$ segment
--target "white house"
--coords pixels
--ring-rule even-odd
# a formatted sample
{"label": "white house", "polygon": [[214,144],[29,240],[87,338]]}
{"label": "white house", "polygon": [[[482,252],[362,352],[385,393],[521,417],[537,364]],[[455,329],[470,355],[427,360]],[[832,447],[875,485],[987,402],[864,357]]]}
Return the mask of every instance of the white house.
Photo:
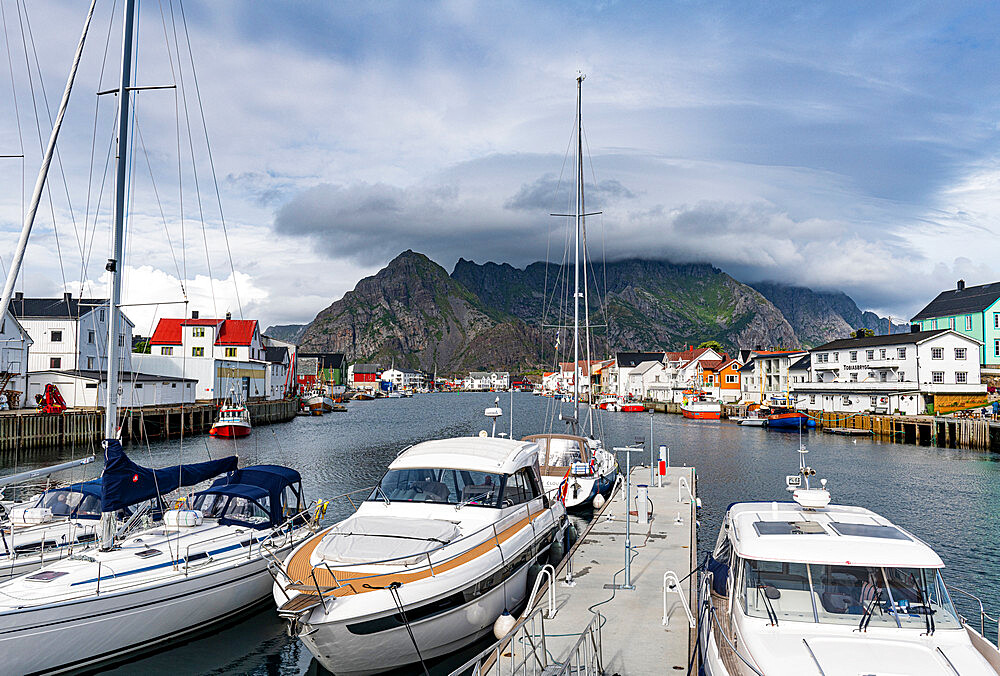
{"label": "white house", "polygon": [[27,377],[29,358],[29,349],[33,341],[23,325],[8,311],[0,321],[0,409],[26,406]]}
{"label": "white house", "polygon": [[806,350],[756,350],[750,352],[744,366],[740,369],[741,383],[741,402],[746,404],[753,403],[785,403],[790,388],[789,367],[808,354]]}
{"label": "white house", "polygon": [[916,414],[926,413],[930,408],[940,411],[963,407],[965,402],[972,404],[985,401],[986,387],[980,380],[979,341],[950,329],[934,330],[837,340],[810,350],[810,382],[793,383],[791,389],[797,407],[828,412],[856,413],[860,412]]}
{"label": "white house", "polygon": [[267,381],[268,363],[257,320],[234,320],[227,314],[226,319],[200,319],[196,311],[189,319],[161,318],[149,342],[152,353],[145,355],[135,354],[138,369],[143,372],[198,379],[196,400],[221,400],[233,394],[248,400],[266,398],[269,392]]}
{"label": "white house", "polygon": [[490,372],[470,372],[468,376],[463,379],[462,388],[469,391],[485,391],[490,389],[491,385]]}
{"label": "white house", "polygon": [[621,352],[617,353],[613,364],[605,370],[607,375],[602,387],[604,393],[611,394],[621,397],[627,393],[629,388],[629,376],[632,369],[647,361],[664,361],[666,352]]}
{"label": "white house", "polygon": [[[36,395],[43,394],[47,384],[56,386],[68,408],[104,408],[106,401],[106,371],[92,371],[44,370],[29,374],[28,391],[28,401],[33,404]],[[121,372],[119,406],[136,408],[145,406],[189,404],[195,402],[197,381],[192,378],[173,377],[139,373]]]}
{"label": "white house", "polygon": [[391,383],[396,390],[409,390],[421,388],[424,384],[424,374],[419,371],[411,369],[393,367],[381,373],[380,380]]}
{"label": "white house", "polygon": [[267,367],[265,378],[265,392],[268,400],[279,400],[285,397],[294,385],[294,380],[290,375],[291,356],[288,347],[279,346],[267,346],[265,350],[265,360]]}
{"label": "white house", "polygon": [[[99,371],[107,369],[108,299],[73,298],[69,292],[57,299],[27,298],[17,292],[10,305],[10,309],[33,341],[28,361],[28,371],[56,370],[83,371]],[[122,312],[119,341],[121,349],[119,367],[123,371],[132,371],[131,356],[133,324]]]}

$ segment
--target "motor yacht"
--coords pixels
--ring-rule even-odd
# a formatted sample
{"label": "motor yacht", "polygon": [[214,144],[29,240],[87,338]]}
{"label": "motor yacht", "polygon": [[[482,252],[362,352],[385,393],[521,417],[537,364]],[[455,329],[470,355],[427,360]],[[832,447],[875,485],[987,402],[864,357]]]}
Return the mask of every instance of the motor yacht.
{"label": "motor yacht", "polygon": [[795,502],[736,503],[729,508],[699,587],[699,645],[704,673],[710,676],[800,676],[804,674],[835,676],[918,674],[926,676],[995,675],[1000,672],[1000,651],[958,615],[942,576],[944,564],[932,548],[911,533],[870,510],[854,506],[831,505],[827,488],[809,488],[809,477],[816,473],[804,464],[805,449],[800,449],[800,472],[785,479]]}
{"label": "motor yacht", "polygon": [[538,443],[479,436],[434,440],[417,444],[398,454],[379,483],[352,515],[304,542],[284,562],[272,591],[280,615],[324,667],[337,674],[374,674],[450,653],[489,633],[498,617],[524,606],[534,564],[548,559],[550,545],[563,539],[567,521],[564,504],[545,495],[538,463]]}
{"label": "motor yacht", "polygon": [[139,467],[113,447],[104,475],[103,502],[106,509],[119,507],[108,491],[118,491],[120,501],[135,502],[139,493],[144,499],[227,472],[207,489],[189,497],[176,508],[164,512],[162,525],[123,524],[111,549],[88,548],[28,574],[0,583],[0,655],[5,673],[28,674],[90,669],[192,637],[266,602],[272,582],[268,567],[314,532],[313,518],[304,503],[298,472],[284,467],[263,465],[236,469],[236,456],[208,462],[155,470]]}
{"label": "motor yacht", "polygon": [[525,437],[525,441],[531,441],[539,445],[540,465],[543,486],[546,491],[558,490],[568,509],[584,509],[593,507],[595,498],[600,495],[604,501],[609,497],[618,476],[618,465],[613,453],[606,451],[599,440],[566,434],[539,434]]}

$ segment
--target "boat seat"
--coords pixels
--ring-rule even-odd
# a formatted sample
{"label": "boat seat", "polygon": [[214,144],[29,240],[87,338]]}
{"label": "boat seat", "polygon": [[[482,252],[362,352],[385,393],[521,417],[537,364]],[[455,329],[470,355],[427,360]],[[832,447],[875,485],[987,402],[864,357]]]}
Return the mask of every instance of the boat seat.
{"label": "boat seat", "polygon": [[[435,496],[442,502],[447,502],[450,496],[450,492],[446,484],[436,481],[427,480],[414,483],[416,488],[417,486],[423,493]],[[422,500],[427,501],[426,495]],[[420,500],[419,496],[415,499]]]}

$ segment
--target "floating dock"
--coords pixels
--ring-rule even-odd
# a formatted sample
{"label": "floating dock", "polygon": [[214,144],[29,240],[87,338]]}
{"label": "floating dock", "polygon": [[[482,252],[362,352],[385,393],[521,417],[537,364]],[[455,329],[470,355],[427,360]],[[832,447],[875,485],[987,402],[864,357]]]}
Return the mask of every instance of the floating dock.
{"label": "floating dock", "polygon": [[[556,570],[553,617],[549,617],[550,591],[543,584],[520,629],[483,660],[477,674],[519,674],[542,673],[538,663],[544,663],[545,672],[592,676],[602,673],[628,675],[663,673],[687,673],[696,643],[693,615],[697,595],[696,562],[697,528],[695,470],[689,467],[670,467],[661,487],[651,486],[647,492],[653,515],[644,525],[636,509],[638,484],[650,484],[649,466],[632,469],[628,537],[626,533],[625,483],[620,484],[612,499],[602,508]],[[626,537],[630,540],[632,555],[626,578]]]}
{"label": "floating dock", "polygon": [[822,430],[826,433],[845,436],[872,436],[872,430],[837,427],[823,427]]}

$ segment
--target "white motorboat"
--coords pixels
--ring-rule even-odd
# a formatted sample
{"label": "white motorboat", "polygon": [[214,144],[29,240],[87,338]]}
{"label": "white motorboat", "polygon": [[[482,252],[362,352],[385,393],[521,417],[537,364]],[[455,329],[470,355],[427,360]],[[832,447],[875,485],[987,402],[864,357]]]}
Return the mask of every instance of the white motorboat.
{"label": "white motorboat", "polygon": [[313,533],[312,518],[304,503],[298,472],[282,467],[266,465],[235,469],[236,457],[151,471],[133,464],[112,444],[109,470],[105,471],[104,502],[111,505],[107,489],[124,486],[124,490],[142,492],[142,497],[175,487],[182,478],[185,485],[231,469],[206,490],[192,495],[182,507],[164,512],[162,524],[120,533],[115,548],[78,550],[71,556],[0,584],[0,653],[6,673],[45,673],[92,668],[191,637],[265,602],[273,580],[267,567]]}
{"label": "white motorboat", "polygon": [[336,674],[372,674],[450,653],[488,633],[504,610],[514,613],[525,603],[534,563],[548,559],[550,544],[562,540],[567,520],[563,504],[544,495],[538,462],[539,446],[535,442],[483,437],[467,437],[422,442],[402,452],[390,465],[378,486],[350,517],[310,538],[287,558],[272,591],[280,614],[322,665]]}
{"label": "white motorboat", "polygon": [[786,478],[795,502],[734,503],[729,509],[699,588],[699,645],[704,673],[710,676],[798,676],[802,674],[853,676],[860,674],[919,674],[927,676],[992,675],[1000,674],[1000,651],[957,614],[941,574],[945,564],[924,541],[881,516],[862,507],[831,505],[827,488],[809,488],[809,477],[816,473],[804,464],[805,449],[801,449],[800,473]]}
{"label": "white motorboat", "polygon": [[604,501],[609,497],[618,475],[618,464],[613,454],[605,450],[599,440],[564,434],[539,434],[525,437],[525,441],[531,441],[539,444],[540,466],[543,486],[546,492],[556,491],[568,509],[593,507],[595,498],[600,495]]}

